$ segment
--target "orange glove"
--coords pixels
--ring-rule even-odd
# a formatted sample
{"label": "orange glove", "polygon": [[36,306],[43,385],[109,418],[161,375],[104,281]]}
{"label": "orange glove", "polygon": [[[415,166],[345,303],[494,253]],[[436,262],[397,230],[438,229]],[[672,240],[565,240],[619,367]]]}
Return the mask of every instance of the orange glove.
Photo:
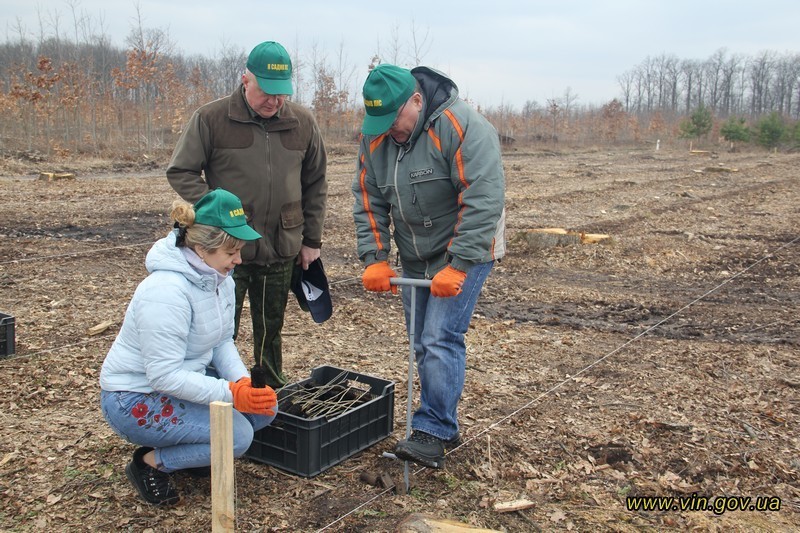
{"label": "orange glove", "polygon": [[431,295],[438,297],[450,297],[455,296],[461,293],[461,288],[467,276],[465,272],[456,269],[449,265],[433,277],[431,285]]}
{"label": "orange glove", "polygon": [[232,393],[234,408],[243,413],[274,416],[275,414],[274,407],[277,407],[277,396],[273,389],[267,386],[263,388],[253,388],[249,377],[244,377],[235,382],[229,382],[229,387]]}
{"label": "orange glove", "polygon": [[390,285],[390,278],[397,276],[386,261],[383,261],[367,266],[362,276],[362,284],[367,290],[375,292],[383,292],[391,290],[393,294],[397,294],[397,285]]}

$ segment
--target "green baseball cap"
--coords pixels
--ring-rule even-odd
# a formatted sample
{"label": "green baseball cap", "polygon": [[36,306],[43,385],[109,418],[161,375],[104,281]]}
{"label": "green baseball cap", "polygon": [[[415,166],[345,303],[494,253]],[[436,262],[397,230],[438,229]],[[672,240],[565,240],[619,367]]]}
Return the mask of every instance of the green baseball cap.
{"label": "green baseball cap", "polygon": [[281,44],[273,41],[266,41],[256,46],[250,53],[246,65],[248,70],[254,74],[260,87],[266,94],[275,95],[293,95],[293,88],[291,79],[292,73],[292,64],[289,54]]}
{"label": "green baseball cap", "polygon": [[209,192],[194,204],[195,218],[195,223],[220,228],[234,238],[245,241],[251,241],[260,239],[261,235],[248,225],[241,201],[237,196],[223,189],[218,188]]}
{"label": "green baseball cap", "polygon": [[382,134],[389,130],[396,118],[400,107],[413,95],[417,82],[409,70],[390,64],[379,64],[371,71],[366,80],[362,91],[366,113],[362,126],[362,132],[366,135],[377,135]]}

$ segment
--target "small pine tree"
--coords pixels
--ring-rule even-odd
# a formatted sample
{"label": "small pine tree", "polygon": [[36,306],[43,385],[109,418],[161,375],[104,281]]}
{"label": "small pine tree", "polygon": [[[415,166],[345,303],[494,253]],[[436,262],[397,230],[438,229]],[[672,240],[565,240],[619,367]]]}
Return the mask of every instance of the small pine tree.
{"label": "small pine tree", "polygon": [[683,138],[699,138],[705,136],[711,131],[713,123],[710,109],[707,108],[701,104],[691,115],[689,118],[681,122],[680,127],[680,136]]}
{"label": "small pine tree", "polygon": [[733,142],[749,142],[751,135],[749,127],[747,126],[744,118],[739,118],[731,117],[721,128],[720,132],[726,140]]}
{"label": "small pine tree", "polygon": [[721,127],[720,132],[723,137],[724,138],[731,143],[732,150],[735,142],[742,142],[746,143],[750,141],[751,136],[751,132],[749,128],[746,124],[744,118],[740,118],[730,117],[726,123]]}
{"label": "small pine tree", "polygon": [[786,127],[780,115],[776,112],[772,112],[767,116],[762,118],[758,124],[758,143],[763,146],[771,149],[776,148],[786,134]]}

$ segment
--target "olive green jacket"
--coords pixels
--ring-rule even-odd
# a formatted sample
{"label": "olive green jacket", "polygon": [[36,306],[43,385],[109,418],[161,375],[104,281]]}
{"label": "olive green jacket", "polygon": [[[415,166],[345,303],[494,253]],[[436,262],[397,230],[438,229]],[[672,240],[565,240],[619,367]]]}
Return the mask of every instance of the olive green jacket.
{"label": "olive green jacket", "polygon": [[190,119],[176,146],[166,173],[171,186],[186,201],[195,202],[213,188],[224,188],[241,199],[248,222],[264,238],[246,244],[242,252],[243,263],[263,265],[288,261],[296,257],[302,245],[314,248],[321,248],[327,195],[326,153],[319,129],[311,112],[297,104],[287,101],[275,116],[266,120],[256,115],[246,102],[241,84],[230,96],[211,102],[199,108]]}
{"label": "olive green jacket", "polygon": [[353,210],[360,258],[366,265],[389,259],[392,231],[404,271],[409,277],[430,279],[448,264],[461,271],[469,271],[474,265],[501,258],[505,254],[504,219],[504,195],[505,183],[498,136],[493,126],[467,103],[459,99],[456,85],[442,73],[428,67],[417,67],[411,71],[420,84],[424,105],[415,129],[407,143],[400,145],[387,134],[376,136],[362,136],[358,156],[357,171],[352,187],[355,200]]}

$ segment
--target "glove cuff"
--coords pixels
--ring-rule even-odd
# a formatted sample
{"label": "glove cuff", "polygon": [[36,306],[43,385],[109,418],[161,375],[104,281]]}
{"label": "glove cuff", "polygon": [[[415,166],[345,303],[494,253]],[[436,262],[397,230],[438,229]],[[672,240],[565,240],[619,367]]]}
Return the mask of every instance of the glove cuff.
{"label": "glove cuff", "polygon": [[455,269],[464,272],[468,274],[471,269],[476,263],[471,262],[459,259],[458,257],[453,256],[450,261],[449,266]]}

